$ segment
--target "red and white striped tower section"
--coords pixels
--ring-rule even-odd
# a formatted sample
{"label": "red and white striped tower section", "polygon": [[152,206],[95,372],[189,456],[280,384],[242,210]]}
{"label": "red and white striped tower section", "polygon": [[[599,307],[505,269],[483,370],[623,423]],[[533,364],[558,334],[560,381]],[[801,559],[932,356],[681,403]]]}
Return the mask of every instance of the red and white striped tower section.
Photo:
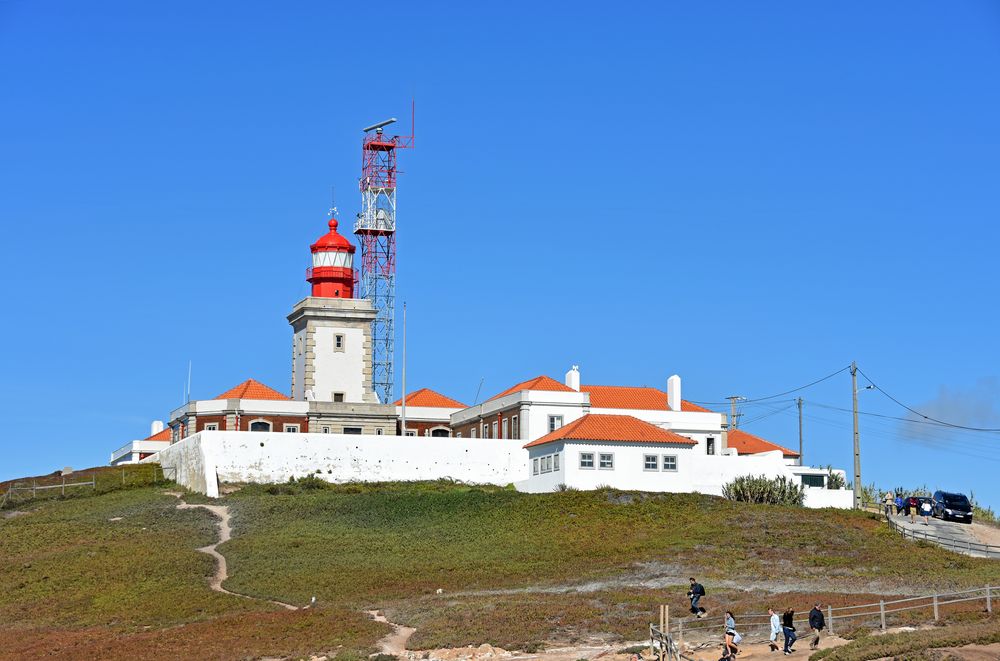
{"label": "red and white striped tower section", "polygon": [[360,296],[371,301],[377,316],[372,323],[372,375],[373,387],[381,403],[394,402],[394,325],[396,270],[396,209],[397,149],[413,147],[414,138],[412,128],[410,136],[386,136],[382,128],[395,122],[393,118],[365,128],[362,146],[362,176],[360,180],[360,191],[362,195],[362,210],[357,219],[354,230],[361,248]]}

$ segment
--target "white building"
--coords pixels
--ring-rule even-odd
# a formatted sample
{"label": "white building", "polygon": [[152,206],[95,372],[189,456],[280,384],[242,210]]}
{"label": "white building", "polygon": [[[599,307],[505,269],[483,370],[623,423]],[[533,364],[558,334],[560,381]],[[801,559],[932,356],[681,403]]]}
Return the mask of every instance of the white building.
{"label": "white building", "polygon": [[114,465],[139,463],[139,461],[155,454],[170,445],[171,435],[171,430],[165,427],[162,421],[157,420],[151,423],[151,435],[141,440],[133,440],[111,453],[110,464]]}

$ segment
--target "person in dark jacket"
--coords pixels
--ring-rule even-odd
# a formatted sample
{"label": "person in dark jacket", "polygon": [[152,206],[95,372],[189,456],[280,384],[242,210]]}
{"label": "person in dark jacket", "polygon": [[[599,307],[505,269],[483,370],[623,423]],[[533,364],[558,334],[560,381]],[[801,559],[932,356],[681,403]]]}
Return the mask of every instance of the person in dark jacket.
{"label": "person in dark jacket", "polygon": [[691,604],[690,611],[699,618],[705,617],[706,609],[698,604],[700,600],[706,593],[704,588],[694,577],[690,577],[690,588],[687,594]]}
{"label": "person in dark jacket", "polygon": [[794,610],[789,608],[784,611],[782,618],[782,627],[784,638],[784,654],[789,655],[794,651],[793,646],[797,639],[793,622],[794,620]]}
{"label": "person in dark jacket", "polygon": [[825,627],[825,618],[821,608],[821,604],[817,601],[809,614],[809,624],[814,636],[810,643],[810,649],[815,651],[819,647],[821,632]]}

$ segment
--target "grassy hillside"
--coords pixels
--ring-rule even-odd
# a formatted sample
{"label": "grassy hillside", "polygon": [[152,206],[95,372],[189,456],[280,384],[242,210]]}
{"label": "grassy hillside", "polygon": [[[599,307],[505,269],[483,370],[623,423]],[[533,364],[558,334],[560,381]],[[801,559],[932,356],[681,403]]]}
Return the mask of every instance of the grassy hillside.
{"label": "grassy hillside", "polygon": [[835,604],[856,603],[871,596],[1000,583],[1000,565],[905,541],[891,534],[877,518],[863,513],[742,505],[707,496],[602,492],[572,492],[538,495],[441,483],[349,485],[307,489],[296,486],[247,486],[221,500],[233,513],[233,540],[219,547],[229,560],[231,590],[300,604],[317,595],[318,610],[291,614],[261,602],[213,593],[206,588],[213,561],[194,549],[214,541],[214,519],[202,510],[177,511],[175,499],[152,487],[31,504],[27,515],[0,519],[0,619],[0,657],[32,657],[58,649],[68,657],[128,655],[136,650],[152,650],[155,658],[183,658],[195,650],[206,659],[324,651],[343,646],[345,657],[368,652],[387,629],[360,614],[361,608],[384,607],[392,618],[419,627],[413,644],[423,647],[488,642],[514,647],[550,640],[641,638],[657,603],[670,603],[674,614],[683,612],[686,576],[697,575],[708,587],[707,607],[757,613],[770,604],[803,609],[816,594]]}

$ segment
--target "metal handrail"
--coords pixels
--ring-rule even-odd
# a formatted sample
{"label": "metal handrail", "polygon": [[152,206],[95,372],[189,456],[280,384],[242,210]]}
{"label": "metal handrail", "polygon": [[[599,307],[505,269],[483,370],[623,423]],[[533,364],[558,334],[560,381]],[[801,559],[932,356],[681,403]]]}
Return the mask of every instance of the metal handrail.
{"label": "metal handrail", "polygon": [[983,553],[989,558],[1000,558],[1000,546],[968,541],[964,542],[935,535],[929,533],[910,530],[904,527],[887,515],[886,520],[891,530],[899,533],[905,538],[928,541],[936,544],[944,548],[958,552],[961,551]]}

